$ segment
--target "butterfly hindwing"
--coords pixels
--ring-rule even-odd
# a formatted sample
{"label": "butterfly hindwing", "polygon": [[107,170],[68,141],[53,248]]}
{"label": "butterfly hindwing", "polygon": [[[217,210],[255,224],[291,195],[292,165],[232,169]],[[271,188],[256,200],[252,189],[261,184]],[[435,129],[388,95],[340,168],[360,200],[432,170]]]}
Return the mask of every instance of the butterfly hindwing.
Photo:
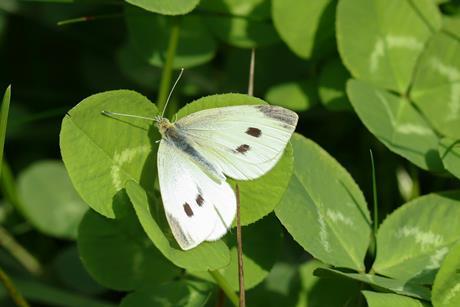
{"label": "butterfly hindwing", "polygon": [[182,249],[187,250],[192,248],[206,240],[216,240],[222,237],[231,225],[236,211],[236,201],[234,193],[230,186],[225,180],[218,182],[210,178],[187,153],[182,150],[169,140],[163,139],[160,143],[158,154],[158,168],[160,188],[164,207],[167,219],[173,234]]}
{"label": "butterfly hindwing", "polygon": [[189,115],[179,120],[176,125],[187,137],[190,142],[203,156],[226,174],[234,179],[247,180],[258,178],[270,170],[279,160],[296,126],[298,118],[296,113],[280,107],[268,105],[242,105],[203,110]]}

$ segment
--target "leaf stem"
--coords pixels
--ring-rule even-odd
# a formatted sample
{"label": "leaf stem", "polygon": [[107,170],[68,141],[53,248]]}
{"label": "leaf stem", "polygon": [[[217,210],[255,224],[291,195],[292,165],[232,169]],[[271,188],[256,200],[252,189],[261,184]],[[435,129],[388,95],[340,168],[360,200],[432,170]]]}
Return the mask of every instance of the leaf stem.
{"label": "leaf stem", "polygon": [[21,294],[16,288],[15,286],[9,277],[3,270],[0,266],[0,282],[3,284],[10,296],[18,307],[28,307],[30,306],[23,296]]}
{"label": "leaf stem", "polygon": [[171,29],[168,46],[166,57],[161,77],[159,93],[158,92],[157,106],[159,111],[163,113],[169,92],[173,68],[174,59],[178,43],[180,30],[180,17],[171,17]]}
{"label": "leaf stem", "polygon": [[254,88],[254,81],[255,63],[255,50],[256,49],[252,48],[251,53],[250,65],[249,74],[248,91],[248,95],[253,96]]}
{"label": "leaf stem", "polygon": [[373,154],[372,150],[370,150],[371,165],[372,171],[372,181],[373,201],[373,227],[374,247],[374,256],[375,254],[376,244],[376,240],[378,228],[378,203],[377,194],[376,177],[375,166]]}
{"label": "leaf stem", "polygon": [[0,113],[0,177],[1,175],[1,168],[3,159],[4,147],[6,137],[7,123],[8,119],[9,109],[11,94],[11,84],[6,90],[3,98]]}
{"label": "leaf stem", "polygon": [[240,219],[240,196],[239,187],[236,183],[236,195],[237,211],[236,215],[237,223],[237,243],[238,265],[239,287],[239,307],[246,307],[245,300],[244,274],[243,256],[242,247],[242,233]]}
{"label": "leaf stem", "polygon": [[216,270],[208,270],[209,273],[226,295],[233,304],[233,305],[238,307],[239,306],[238,301],[238,297],[232,289],[225,278]]}
{"label": "leaf stem", "polygon": [[96,15],[90,16],[84,16],[70,19],[62,20],[58,22],[57,21],[57,26],[62,26],[77,23],[92,21],[99,20],[110,19],[115,18],[119,18],[123,17],[123,14],[119,13],[115,13],[113,14]]}

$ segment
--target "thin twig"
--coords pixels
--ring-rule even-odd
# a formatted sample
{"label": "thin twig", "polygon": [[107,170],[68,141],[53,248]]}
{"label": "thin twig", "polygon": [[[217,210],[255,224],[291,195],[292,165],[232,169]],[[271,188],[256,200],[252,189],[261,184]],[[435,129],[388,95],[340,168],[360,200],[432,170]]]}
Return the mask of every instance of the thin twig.
{"label": "thin twig", "polygon": [[255,50],[253,47],[251,51],[251,56],[249,74],[248,91],[248,95],[253,96],[254,86],[254,80],[255,62]]}
{"label": "thin twig", "polygon": [[245,307],[245,298],[244,277],[242,247],[242,235],[240,219],[240,196],[239,187],[236,183],[236,193],[237,211],[236,215],[237,223],[237,241],[238,263],[239,285],[239,307]]}
{"label": "thin twig", "polygon": [[4,248],[30,273],[35,276],[43,275],[43,269],[41,265],[37,259],[33,256],[13,238],[6,229],[0,226],[0,246]]}
{"label": "thin twig", "polygon": [[30,306],[23,296],[21,294],[16,288],[15,286],[9,277],[3,270],[4,269],[0,268],[0,281],[4,286],[10,296],[17,306],[22,307],[28,307]]}

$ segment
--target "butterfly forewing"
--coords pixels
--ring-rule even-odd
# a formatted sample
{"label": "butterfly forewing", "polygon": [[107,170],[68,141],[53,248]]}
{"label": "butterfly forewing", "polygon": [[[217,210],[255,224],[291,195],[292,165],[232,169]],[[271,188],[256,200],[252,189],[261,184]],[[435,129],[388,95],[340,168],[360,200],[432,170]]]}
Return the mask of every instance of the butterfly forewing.
{"label": "butterfly forewing", "polygon": [[191,144],[208,160],[230,177],[242,180],[248,180],[257,178],[268,172],[279,160],[296,126],[298,118],[297,114],[289,110],[280,107],[267,105],[243,105],[203,110],[189,115],[179,120],[176,124],[177,128],[186,136]]}

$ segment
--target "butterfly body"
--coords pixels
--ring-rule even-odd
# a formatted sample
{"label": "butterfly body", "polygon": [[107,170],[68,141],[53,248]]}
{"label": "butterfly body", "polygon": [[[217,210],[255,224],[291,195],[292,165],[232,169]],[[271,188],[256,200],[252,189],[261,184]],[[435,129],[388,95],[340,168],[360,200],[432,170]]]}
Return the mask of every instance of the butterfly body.
{"label": "butterfly body", "polygon": [[268,172],[279,160],[295,128],[298,118],[297,114],[281,107],[266,105],[242,105],[203,110],[193,113],[172,123],[167,118],[155,117],[156,125],[162,137],[158,151],[158,169],[160,188],[166,216],[173,234],[182,249],[190,249],[205,241],[213,241],[222,237],[230,228],[236,213],[236,198],[232,188],[226,181],[226,176],[239,180],[250,180],[258,178]]}

